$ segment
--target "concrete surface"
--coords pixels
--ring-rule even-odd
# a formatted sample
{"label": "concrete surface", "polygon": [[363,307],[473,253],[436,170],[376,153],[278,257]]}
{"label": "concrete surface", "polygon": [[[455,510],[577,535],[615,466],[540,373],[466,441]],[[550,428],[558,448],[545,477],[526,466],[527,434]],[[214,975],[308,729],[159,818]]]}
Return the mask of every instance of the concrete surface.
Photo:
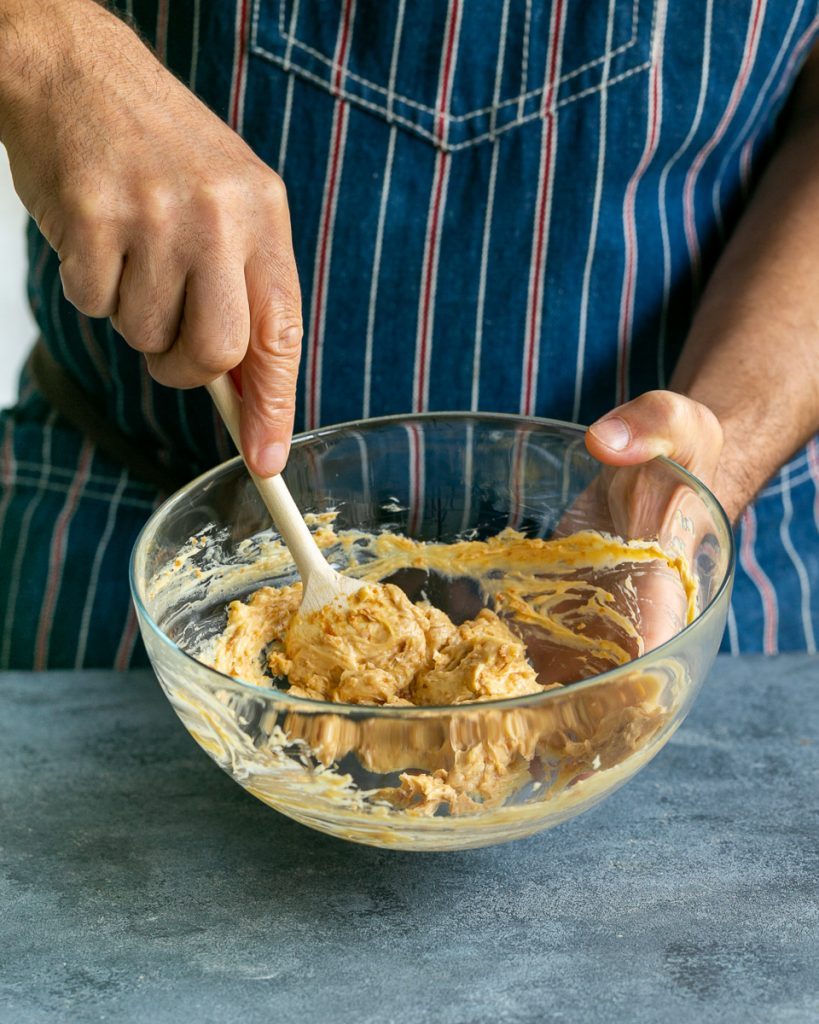
{"label": "concrete surface", "polygon": [[720,659],[686,724],[655,761],[599,809],[549,833],[509,846],[455,854],[398,854],[357,847],[316,834],[274,813],[243,792],[193,745],[149,674],[0,675],[0,1021],[18,1023],[71,1021],[225,1022],[358,1022],[362,1024],[523,1024],[527,1022],[743,1022],[812,1022],[819,1019],[819,953],[817,792],[819,780],[819,658]]}

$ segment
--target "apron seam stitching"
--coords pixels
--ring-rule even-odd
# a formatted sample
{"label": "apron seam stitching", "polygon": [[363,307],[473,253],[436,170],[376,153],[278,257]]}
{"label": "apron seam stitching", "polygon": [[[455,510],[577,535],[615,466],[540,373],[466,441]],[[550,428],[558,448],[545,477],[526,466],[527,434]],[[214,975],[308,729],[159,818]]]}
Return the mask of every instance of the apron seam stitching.
{"label": "apron seam stitching", "polygon": [[[421,103],[393,90],[391,94],[393,98],[433,118],[444,116],[449,122],[461,123],[510,106],[518,105],[543,94],[546,89],[555,89],[592,68],[611,60],[635,46],[638,42],[639,0],[633,0],[632,13],[632,34],[629,41],[593,59],[563,75],[553,82],[492,105],[476,109],[464,114],[453,114]],[[324,83],[319,75],[293,64],[292,57],[286,62],[279,56],[261,45],[258,40],[258,33],[262,0],[254,0],[254,8],[251,37],[251,49],[254,53],[270,58],[287,69],[313,76],[314,80]],[[289,52],[295,46],[319,60],[335,72],[342,71],[333,59],[287,32],[284,25],[284,0],[279,1],[279,35],[287,44]],[[388,98],[391,92],[387,88],[344,68],[344,76]],[[652,40],[654,17],[658,0],[654,0],[652,8]],[[379,110],[385,109],[369,101],[373,108]],[[602,86],[594,86],[595,92]],[[346,94],[349,99],[358,98]],[[513,121],[509,126],[521,122]]]}

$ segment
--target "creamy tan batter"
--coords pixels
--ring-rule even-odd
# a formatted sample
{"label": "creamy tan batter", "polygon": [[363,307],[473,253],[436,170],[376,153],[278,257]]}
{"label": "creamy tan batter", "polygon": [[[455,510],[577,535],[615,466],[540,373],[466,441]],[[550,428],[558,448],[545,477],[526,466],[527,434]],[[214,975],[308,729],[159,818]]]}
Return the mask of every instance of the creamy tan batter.
{"label": "creamy tan batter", "polygon": [[[287,678],[290,694],[324,701],[369,705],[444,706],[535,694],[622,664],[644,652],[639,627],[639,581],[642,573],[661,577],[686,608],[685,622],[695,615],[695,584],[685,561],[651,542],[625,542],[590,531],[551,541],[527,538],[510,530],[488,540],[446,544],[422,543],[387,534],[371,539],[368,560],[346,571],[369,582],[351,597],[306,616],[300,615],[301,584],[257,590],[247,601],[229,604],[226,629],[200,658],[226,674],[267,686],[275,676]],[[592,704],[584,719],[573,721],[574,705],[556,706],[544,726],[543,709],[525,709],[502,716],[503,726],[493,735],[488,712],[477,735],[463,733],[464,722],[433,725],[421,727],[415,744],[402,735],[400,751],[370,748],[359,727],[348,738],[338,717],[316,715],[315,728],[304,717],[292,716],[291,730],[309,743],[323,763],[330,765],[352,749],[369,771],[392,772],[403,769],[399,786],[382,792],[391,805],[430,815],[443,806],[458,815],[499,803],[531,779],[532,760],[543,755],[545,726],[550,757],[562,757],[570,773],[606,760],[615,765],[657,730],[666,716],[656,704],[658,688],[643,679],[612,690],[610,702]],[[377,583],[401,568],[416,568],[476,582],[488,607],[459,625],[424,600],[413,604],[397,586]]]}

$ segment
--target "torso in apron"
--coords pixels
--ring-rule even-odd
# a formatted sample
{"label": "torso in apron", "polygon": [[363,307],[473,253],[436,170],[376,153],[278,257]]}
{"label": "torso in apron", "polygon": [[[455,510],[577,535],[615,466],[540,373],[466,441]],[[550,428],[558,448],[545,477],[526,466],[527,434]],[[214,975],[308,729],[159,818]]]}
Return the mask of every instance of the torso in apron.
{"label": "torso in apron", "polygon": [[[666,386],[700,293],[775,138],[777,117],[816,32],[815,4],[750,0],[723,5],[709,0],[510,0],[479,4],[454,0],[119,0],[165,61],[285,179],[304,301],[305,342],[295,429],[408,410],[472,409],[520,412],[586,422],[642,390]],[[61,296],[57,259],[31,227],[32,300],[44,337],[55,357],[101,402],[120,429],[188,476],[228,455],[229,447],[203,391],[178,393],[154,384],[139,357],[105,323],[81,317]],[[803,452],[790,476],[810,464]]]}

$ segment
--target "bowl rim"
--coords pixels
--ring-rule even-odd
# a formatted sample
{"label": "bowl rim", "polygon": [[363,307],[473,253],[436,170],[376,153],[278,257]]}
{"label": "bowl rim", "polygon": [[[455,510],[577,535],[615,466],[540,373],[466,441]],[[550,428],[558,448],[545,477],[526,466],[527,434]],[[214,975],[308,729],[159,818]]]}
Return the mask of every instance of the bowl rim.
{"label": "bowl rim", "polygon": [[[179,646],[158,626],[143,602],[136,579],[136,556],[144,537],[159,517],[206,479],[227,472],[244,462],[239,454],[204,471],[165,499],[152,513],[138,533],[129,558],[129,583],[132,599],[141,620],[147,623],[162,643],[173,652],[224,681],[221,685],[235,687],[257,697],[261,695],[288,704],[307,713],[329,713],[346,716],[425,717],[442,714],[479,713],[487,708],[496,710],[529,707],[562,697],[568,692],[590,688],[622,677],[624,673],[649,667],[649,661],[662,662],[698,625],[711,618],[733,585],[736,562],[736,546],[732,526],[721,504],[707,485],[677,462],[660,454],[651,460],[667,464],[704,499],[714,517],[723,523],[729,546],[726,571],[713,597],[702,613],[662,644],[628,662],[598,674],[538,693],[451,705],[366,705],[325,701],[293,695],[274,686],[264,686],[226,674],[206,664]],[[290,448],[301,447],[318,438],[348,430],[367,430],[390,424],[424,422],[436,420],[513,421],[517,426],[558,427],[583,436],[589,427],[569,421],[499,412],[478,412],[453,410],[387,415],[323,426],[294,434]]]}

